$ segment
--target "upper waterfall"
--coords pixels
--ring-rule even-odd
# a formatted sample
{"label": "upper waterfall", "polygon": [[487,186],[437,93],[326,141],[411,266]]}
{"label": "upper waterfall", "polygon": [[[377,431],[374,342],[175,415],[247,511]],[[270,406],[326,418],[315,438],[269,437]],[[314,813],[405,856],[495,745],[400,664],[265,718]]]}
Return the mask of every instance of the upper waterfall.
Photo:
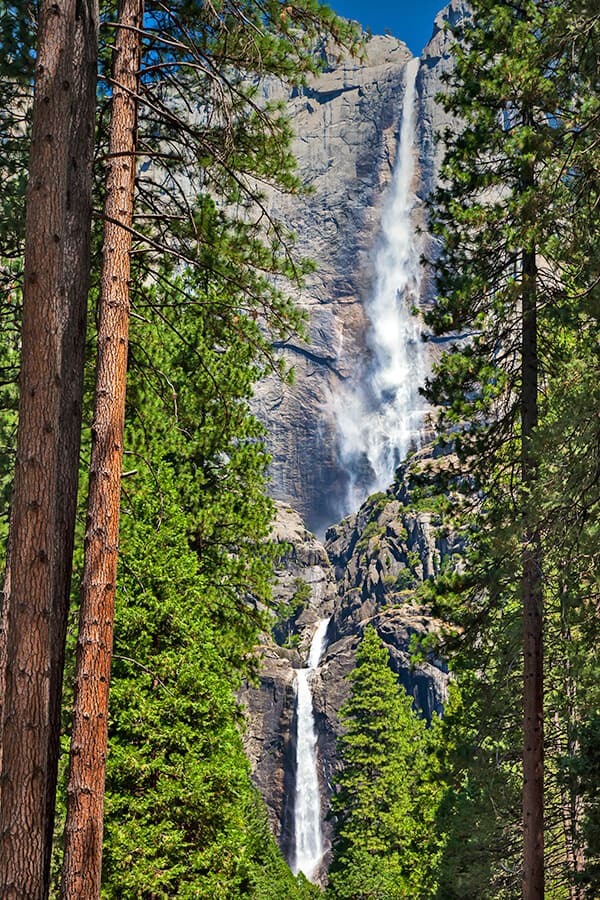
{"label": "upper waterfall", "polygon": [[[308,81],[307,86],[285,100],[295,134],[293,150],[299,160],[299,171],[311,191],[295,197],[271,199],[297,237],[296,251],[318,264],[293,295],[307,315],[308,344],[294,338],[277,343],[285,362],[294,368],[294,384],[284,384],[273,376],[258,384],[252,407],[268,429],[267,446],[272,457],[270,494],[298,511],[311,531],[319,534],[358,505],[373,489],[389,486],[397,459],[413,444],[418,444],[426,403],[416,392],[439,348],[433,343],[421,343],[419,321],[410,315],[411,304],[421,307],[435,302],[435,288],[431,274],[419,271],[419,257],[435,254],[435,247],[426,231],[422,202],[436,190],[442,151],[434,133],[454,126],[453,117],[437,102],[450,62],[451,33],[443,28],[444,15],[418,63],[403,43],[389,35],[367,37],[361,61],[347,55]],[[404,307],[398,315],[398,290]],[[409,390],[409,398],[401,400],[403,390]]]}
{"label": "upper waterfall", "polygon": [[356,508],[368,493],[387,488],[392,481],[396,468],[411,446],[419,444],[425,402],[420,398],[419,389],[425,380],[426,366],[419,319],[412,312],[413,305],[418,302],[420,289],[420,245],[413,214],[417,200],[412,187],[415,176],[415,121],[416,79],[420,61],[417,57],[406,64],[405,89],[398,151],[382,217],[380,241],[375,260],[374,290],[366,308],[370,323],[371,362],[360,379],[343,388],[336,407],[340,453],[350,481],[344,514]]}

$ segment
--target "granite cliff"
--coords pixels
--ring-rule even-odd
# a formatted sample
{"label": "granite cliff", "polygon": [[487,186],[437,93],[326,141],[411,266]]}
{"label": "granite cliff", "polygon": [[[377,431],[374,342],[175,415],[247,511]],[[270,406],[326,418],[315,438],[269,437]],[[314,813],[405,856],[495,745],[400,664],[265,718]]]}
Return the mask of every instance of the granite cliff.
{"label": "granite cliff", "polygon": [[[373,36],[366,42],[364,59],[343,58],[341,62],[329,61],[324,72],[286,99],[296,137],[293,148],[302,174],[312,193],[300,199],[272,197],[272,207],[297,234],[297,250],[317,263],[317,271],[309,277],[295,299],[309,313],[309,344],[292,339],[279,350],[295,369],[295,384],[290,387],[271,377],[256,390],[255,409],[268,428],[273,496],[299,511],[309,528],[322,535],[326,527],[348,512],[347,498],[349,474],[342,458],[336,412],[343,392],[368,377],[373,345],[367,306],[374,287],[374,262],[380,236],[382,210],[398,151],[410,51],[402,42],[390,36]],[[442,74],[449,66],[449,39],[443,23],[465,14],[464,0],[456,0],[436,19],[433,35],[420,60],[416,81],[413,191],[417,198],[413,216],[413,230],[424,223],[421,201],[428,196],[436,182],[441,153],[433,137],[448,121],[435,98],[442,85]],[[417,304],[431,303],[431,286],[424,272]],[[281,89],[270,84],[267,93],[271,96]]]}

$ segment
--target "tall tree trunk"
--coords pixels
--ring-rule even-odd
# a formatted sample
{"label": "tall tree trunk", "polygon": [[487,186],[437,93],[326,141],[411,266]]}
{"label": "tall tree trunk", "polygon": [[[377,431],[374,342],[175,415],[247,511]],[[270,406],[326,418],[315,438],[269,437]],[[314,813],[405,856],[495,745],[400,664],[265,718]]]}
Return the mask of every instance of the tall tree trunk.
{"label": "tall tree trunk", "polygon": [[41,0],[27,199],[19,420],[9,542],[10,560],[4,585],[3,622],[2,770],[0,816],[0,897],[43,898],[48,892],[59,743],[60,706],[78,480],[84,350],[89,269],[92,174],[94,135],[98,16],[98,0]]}
{"label": "tall tree trunk", "polygon": [[[540,538],[530,514],[530,492],[535,482],[537,469],[532,449],[532,437],[538,423],[537,285],[537,268],[535,248],[529,248],[523,254],[522,319],[522,383],[521,406],[522,448],[521,462],[523,495],[522,569],[523,648],[524,670],[523,824],[524,836],[524,864],[523,897],[527,900],[544,900],[544,740],[543,717],[543,600]],[[528,166],[524,182],[524,191],[534,186],[533,166]]]}
{"label": "tall tree trunk", "polygon": [[7,542],[3,587],[0,596],[0,799],[1,797],[1,784],[3,749],[2,737],[3,717],[5,695],[7,651],[8,611],[9,605],[11,578],[10,573],[10,544]]}
{"label": "tall tree trunk", "polygon": [[61,898],[93,899],[100,896],[104,794],[108,717],[108,702],[117,568],[129,318],[129,290],[131,233],[134,193],[138,73],[140,68],[141,40],[138,30],[143,20],[143,0],[122,0],[114,52],[113,85],[98,337],[98,351],[84,567],[76,667],[73,728],[71,745]]}
{"label": "tall tree trunk", "polygon": [[[580,789],[578,776],[570,772],[568,777],[560,780],[561,810],[567,867],[569,875],[569,900],[583,900],[585,893],[585,886],[581,877],[585,869],[584,841],[582,832],[583,816],[583,800]],[[577,694],[578,683],[569,653],[566,648],[559,663],[563,677],[562,681],[563,695],[566,705],[566,712],[562,723],[558,710],[555,714],[556,730],[556,758],[575,759],[579,752],[578,729],[580,725],[580,706]],[[572,645],[573,639],[569,622],[569,600],[567,583],[562,583],[559,589],[560,605],[560,636],[563,649]],[[564,740],[560,741],[561,723],[564,729]]]}

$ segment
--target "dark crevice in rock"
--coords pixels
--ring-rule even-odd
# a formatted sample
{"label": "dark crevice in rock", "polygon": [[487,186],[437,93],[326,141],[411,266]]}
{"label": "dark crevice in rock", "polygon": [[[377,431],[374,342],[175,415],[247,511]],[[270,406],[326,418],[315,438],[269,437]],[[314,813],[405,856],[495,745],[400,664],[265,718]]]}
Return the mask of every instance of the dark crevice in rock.
{"label": "dark crevice in rock", "polygon": [[295,708],[292,719],[289,738],[286,743],[282,761],[284,774],[283,781],[284,788],[283,793],[281,815],[281,829],[279,843],[280,848],[285,858],[291,861],[294,851],[294,828],[295,800],[297,729],[297,718]]}
{"label": "dark crevice in rock", "polygon": [[340,97],[345,94],[349,93],[356,90],[356,86],[351,86],[327,91],[321,91],[305,87],[302,90],[301,96],[314,100],[320,104],[327,103]]}
{"label": "dark crevice in rock", "polygon": [[333,364],[333,358],[322,356],[311,351],[308,348],[299,346],[288,341],[277,341],[272,344],[275,349],[285,349],[302,356],[312,362],[318,365],[326,367],[336,375],[342,381],[347,379]]}

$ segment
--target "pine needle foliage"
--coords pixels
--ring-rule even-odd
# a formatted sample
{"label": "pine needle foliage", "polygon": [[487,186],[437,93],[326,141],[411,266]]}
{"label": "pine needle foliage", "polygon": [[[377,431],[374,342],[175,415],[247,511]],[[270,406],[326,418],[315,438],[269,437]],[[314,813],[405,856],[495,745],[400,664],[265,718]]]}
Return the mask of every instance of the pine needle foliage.
{"label": "pine needle foliage", "polygon": [[[437,366],[427,391],[439,408],[443,440],[452,442],[472,481],[477,502],[471,511],[471,548],[465,569],[438,582],[438,613],[456,626],[454,673],[459,687],[445,724],[450,789],[439,815],[449,840],[442,861],[439,896],[514,897],[531,888],[523,871],[518,805],[514,800],[523,745],[520,722],[523,691],[520,647],[523,613],[520,583],[524,547],[535,545],[543,595],[545,742],[545,895],[554,898],[579,898],[586,851],[581,822],[586,789],[569,766],[578,756],[579,732],[597,703],[594,689],[598,556],[594,543],[598,525],[596,388],[598,368],[598,253],[591,236],[597,201],[598,14],[593,5],[567,0],[474,0],[471,16],[456,30],[455,68],[443,103],[463,125],[448,135],[442,185],[432,204],[432,227],[439,240],[436,268],[440,298],[428,318],[434,333],[454,336],[454,345]],[[537,387],[535,416],[523,401],[525,378],[535,368]],[[535,326],[524,310],[527,302],[534,308]],[[524,324],[537,343],[526,346]]]}
{"label": "pine needle foliage", "polygon": [[351,695],[339,714],[344,731],[339,740],[341,767],[332,801],[335,824],[334,853],[327,894],[336,900],[381,900],[433,896],[436,847],[432,826],[438,791],[430,779],[435,728],[428,730],[425,721],[414,711],[412,699],[399,684],[389,665],[389,652],[370,624],[365,631],[357,652],[356,667],[350,675]]}
{"label": "pine needle foliage", "polygon": [[156,311],[156,295],[150,290],[145,318],[134,322],[126,461],[130,474],[125,478],[121,538],[121,573],[117,603],[107,784],[103,896],[114,898],[294,898],[304,896],[270,837],[264,811],[252,788],[240,734],[242,716],[234,694],[243,677],[255,671],[254,647],[269,599],[274,548],[267,542],[273,506],[264,493],[266,463],[262,428],[248,411],[248,402],[258,371],[251,340],[261,340],[255,321],[232,314],[216,295],[193,294],[188,283],[186,302],[176,293]]}

